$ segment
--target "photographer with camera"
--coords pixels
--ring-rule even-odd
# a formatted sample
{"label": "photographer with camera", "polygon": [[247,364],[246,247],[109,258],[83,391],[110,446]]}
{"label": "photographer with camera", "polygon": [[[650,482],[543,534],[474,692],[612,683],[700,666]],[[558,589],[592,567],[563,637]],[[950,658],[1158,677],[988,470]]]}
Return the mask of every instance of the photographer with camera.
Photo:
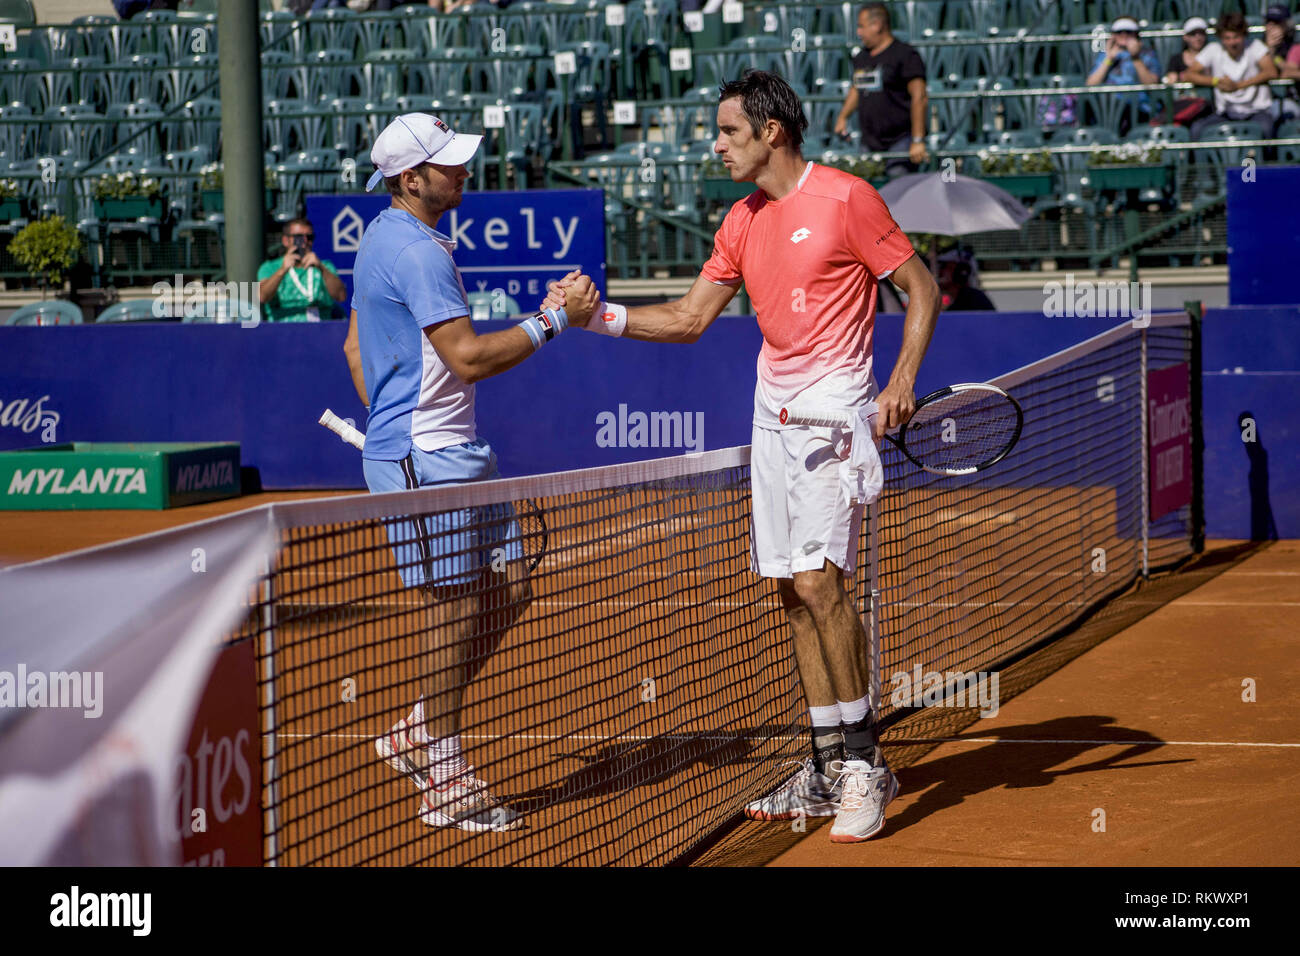
{"label": "photographer with camera", "polygon": [[282,258],[265,261],[258,269],[259,298],[265,320],[283,322],[313,322],[331,318],[334,304],[343,302],[347,295],[346,288],[331,262],[320,260],[311,249],[314,238],[314,228],[306,218],[297,218],[285,224],[281,240],[285,253]]}

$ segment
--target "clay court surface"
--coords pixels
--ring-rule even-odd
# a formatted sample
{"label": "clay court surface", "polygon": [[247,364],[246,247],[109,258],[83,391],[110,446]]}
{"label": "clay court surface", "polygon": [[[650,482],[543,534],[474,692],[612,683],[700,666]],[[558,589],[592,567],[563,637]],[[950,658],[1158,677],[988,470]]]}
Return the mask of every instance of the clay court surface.
{"label": "clay court surface", "polygon": [[[798,833],[787,824],[743,824],[697,857],[705,865],[1297,865],[1300,853],[1300,669],[1294,622],[1300,609],[1300,542],[1253,544],[1214,541],[1183,572],[1154,579],[1095,614],[1081,629],[1003,672],[1000,713],[986,720],[967,709],[929,709],[891,729],[885,741],[903,787],[883,835],[861,846],[832,846],[820,820]],[[352,737],[340,734],[314,744],[301,769],[316,781],[337,780],[336,798],[308,807],[286,806],[285,842],[294,845],[284,862],[417,862],[431,849],[417,850],[414,791],[364,755],[368,766],[359,781],[350,771],[371,745],[368,728]],[[269,502],[322,496],[314,493],[269,494],[163,512],[0,512],[0,562],[28,561]],[[582,801],[562,801],[529,788],[543,779],[540,767],[521,771],[508,790],[529,797],[565,830],[598,825],[600,841],[615,838],[618,828],[637,824],[636,812],[618,819],[586,820]],[[293,840],[293,825],[318,830],[360,791],[367,820],[351,820],[367,838]],[[340,675],[393,661],[348,661],[349,649],[326,644],[322,649]],[[709,752],[690,764],[690,787],[707,786],[709,762],[742,754]],[[306,696],[278,718],[283,735],[319,707]],[[642,780],[630,793],[646,799],[682,780],[672,775]],[[493,750],[517,745],[507,738],[477,744]],[[1246,679],[1255,681],[1255,702],[1242,701]],[[606,770],[616,777],[621,755],[609,754]],[[488,668],[481,700],[490,698],[494,681]],[[403,687],[388,687],[396,713]],[[748,761],[765,758],[762,746],[742,755]],[[697,822],[681,818],[671,828],[689,830]],[[653,610],[632,607],[622,612],[639,618]],[[535,665],[545,668],[547,652],[539,646]],[[665,844],[681,836],[665,830]]]}

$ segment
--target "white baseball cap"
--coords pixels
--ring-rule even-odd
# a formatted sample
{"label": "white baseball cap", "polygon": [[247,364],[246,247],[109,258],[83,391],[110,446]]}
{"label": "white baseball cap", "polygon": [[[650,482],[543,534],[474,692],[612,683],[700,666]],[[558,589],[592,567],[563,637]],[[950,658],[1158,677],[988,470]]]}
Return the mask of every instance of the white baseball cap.
{"label": "white baseball cap", "polygon": [[1124,31],[1139,32],[1139,26],[1136,20],[1127,17],[1123,17],[1114,21],[1111,27],[1111,32],[1119,32]]}
{"label": "white baseball cap", "polygon": [[1183,24],[1183,33],[1187,34],[1197,30],[1208,31],[1208,24],[1206,20],[1200,17],[1191,17]]}
{"label": "white baseball cap", "polygon": [[426,162],[449,166],[463,165],[471,159],[482,141],[482,136],[456,133],[438,117],[421,113],[410,113],[396,117],[376,138],[370,154],[376,170],[366,184],[366,191],[372,190],[382,178],[390,177]]}

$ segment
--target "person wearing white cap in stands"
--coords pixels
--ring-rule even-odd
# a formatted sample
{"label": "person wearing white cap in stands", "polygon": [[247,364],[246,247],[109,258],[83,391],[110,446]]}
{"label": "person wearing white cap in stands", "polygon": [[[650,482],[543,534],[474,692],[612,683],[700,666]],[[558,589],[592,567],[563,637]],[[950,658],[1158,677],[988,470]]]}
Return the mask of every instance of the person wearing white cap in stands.
{"label": "person wearing white cap in stands", "polygon": [[1190,131],[1194,139],[1198,138],[1207,126],[1226,121],[1250,121],[1261,125],[1265,138],[1272,138],[1275,119],[1272,111],[1273,99],[1268,83],[1279,76],[1265,43],[1257,39],[1247,42],[1247,25],[1244,15],[1234,11],[1220,16],[1216,24],[1216,34],[1220,43],[1207,46],[1197,54],[1195,64],[1185,75],[1190,82],[1198,86],[1214,87],[1215,113],[1194,123]]}
{"label": "person wearing white cap in stands", "polygon": [[[587,324],[600,300],[584,276],[561,308],[544,309],[510,329],[478,335],[473,327],[464,285],[452,254],[456,243],[434,228],[442,215],[460,204],[470,162],[482,137],[457,133],[437,117],[419,113],[399,116],[379,134],[370,154],[376,168],[366,190],[384,180],[393,201],[365,228],[355,262],[351,320],[344,348],[356,390],[369,411],[363,453],[363,472],[370,492],[381,493],[454,482],[496,479],[496,454],[475,429],[475,383],[516,366],[573,323]],[[374,742],[380,757],[421,791],[420,820],[432,826],[478,831],[515,829],[522,824],[518,814],[495,799],[461,752],[460,713],[464,690],[504,632],[529,603],[529,587],[518,522],[509,504],[471,507],[385,525],[403,584],[420,592],[429,612],[422,694],[410,712]]]}
{"label": "person wearing white cap in stands", "polygon": [[1166,83],[1187,82],[1183,74],[1192,67],[1196,56],[1208,43],[1208,22],[1200,17],[1191,17],[1183,24],[1183,47],[1181,51],[1172,55],[1168,62],[1164,79]]}
{"label": "person wearing white cap in stands", "polygon": [[[1156,84],[1160,82],[1158,57],[1150,47],[1144,47],[1141,41],[1138,22],[1132,17],[1121,17],[1114,21],[1105,50],[1098,53],[1085,82],[1088,86],[1107,84],[1120,85]],[[1150,101],[1146,92],[1135,94],[1118,94],[1129,107],[1121,112],[1118,133],[1122,137],[1134,123],[1147,120],[1151,112]],[[1134,107],[1138,116],[1132,116]]]}

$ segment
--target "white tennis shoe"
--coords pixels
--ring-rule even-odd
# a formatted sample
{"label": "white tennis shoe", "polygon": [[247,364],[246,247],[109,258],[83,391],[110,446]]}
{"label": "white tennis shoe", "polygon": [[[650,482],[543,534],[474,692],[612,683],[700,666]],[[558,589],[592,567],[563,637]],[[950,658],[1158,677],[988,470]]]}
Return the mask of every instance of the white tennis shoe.
{"label": "white tennis shoe", "polygon": [[411,726],[408,715],[400,720],[385,735],[375,739],[375,746],[379,755],[393,770],[404,775],[422,792],[427,786],[429,761],[426,748],[412,741],[410,737]]}
{"label": "white tennis shoe", "polygon": [[465,772],[439,785],[428,779],[423,797],[419,817],[427,825],[439,827],[454,827],[469,831],[504,831],[516,829],[524,825],[521,815],[500,803],[489,791],[486,782],[473,776],[473,768],[468,768]]}
{"label": "white tennis shoe", "polygon": [[831,841],[837,843],[853,843],[865,841],[882,830],[885,822],[885,808],[897,795],[899,788],[897,779],[887,766],[874,767],[862,760],[843,761],[841,774],[833,786],[840,792],[839,808],[830,835]]}
{"label": "white tennis shoe", "polygon": [[797,819],[803,817],[826,817],[835,815],[838,805],[838,797],[834,790],[834,780],[816,770],[813,759],[809,757],[800,762],[800,770],[791,778],[771,793],[747,805],[744,809],[744,815],[749,819],[765,821]]}

